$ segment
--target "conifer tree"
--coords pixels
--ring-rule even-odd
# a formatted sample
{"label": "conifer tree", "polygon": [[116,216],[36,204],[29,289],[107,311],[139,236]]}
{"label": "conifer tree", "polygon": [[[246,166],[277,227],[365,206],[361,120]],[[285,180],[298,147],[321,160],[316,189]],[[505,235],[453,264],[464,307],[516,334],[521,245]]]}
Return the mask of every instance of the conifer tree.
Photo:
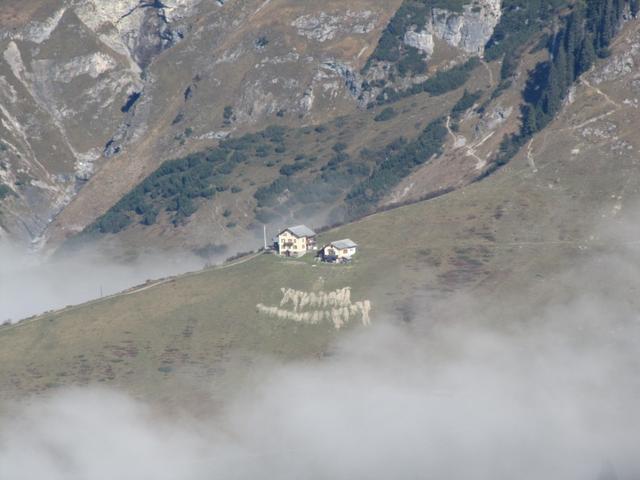
{"label": "conifer tree", "polygon": [[593,37],[590,35],[586,35],[584,39],[582,40],[578,57],[577,58],[577,76],[579,76],[583,73],[589,70],[594,63],[597,57],[594,45]]}
{"label": "conifer tree", "polygon": [[531,105],[525,105],[523,108],[522,131],[522,135],[529,137],[536,133],[538,130],[538,124],[536,116],[536,112],[535,108]]}
{"label": "conifer tree", "polygon": [[560,40],[558,48],[553,61],[553,66],[549,82],[553,82],[556,84],[554,88],[561,92],[567,88],[573,80],[573,68],[568,59],[568,53],[565,48],[565,43]]}

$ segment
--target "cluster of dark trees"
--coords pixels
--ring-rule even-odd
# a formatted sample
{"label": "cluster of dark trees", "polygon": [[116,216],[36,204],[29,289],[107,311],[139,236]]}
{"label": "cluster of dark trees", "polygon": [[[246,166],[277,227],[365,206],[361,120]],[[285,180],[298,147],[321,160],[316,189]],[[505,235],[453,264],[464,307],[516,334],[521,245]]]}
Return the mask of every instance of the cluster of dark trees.
{"label": "cluster of dark trees", "polygon": [[268,185],[267,186],[259,187],[253,195],[256,200],[259,208],[269,207],[274,205],[277,197],[292,186],[292,181],[286,176],[281,176]]}
{"label": "cluster of dark trees", "polygon": [[127,100],[123,106],[121,108],[121,112],[126,113],[132,108],[139,99],[143,93],[139,92],[133,92],[128,96]]}
{"label": "cluster of dark trees", "polygon": [[[115,204],[112,208],[99,218],[88,228],[88,232],[116,233],[125,229],[135,222],[150,226],[155,223],[159,214],[163,211],[167,212],[174,224],[179,224],[196,212],[200,203],[198,199],[211,198],[217,193],[228,189],[227,178],[239,164],[247,162],[251,158],[273,155],[283,155],[286,151],[285,140],[286,128],[278,126],[270,126],[261,132],[223,141],[215,148],[189,155],[183,158],[167,161]],[[234,193],[241,191],[240,187],[232,186],[230,190]]]}
{"label": "cluster of dark trees", "polygon": [[487,61],[493,61],[513,52],[518,52],[522,46],[526,45],[537,34],[552,23],[557,16],[558,9],[568,5],[568,0],[503,0],[502,15],[499,23],[496,27],[492,36],[486,46],[484,56]]}
{"label": "cluster of dark trees", "polygon": [[418,137],[412,141],[407,141],[403,139],[399,139],[387,145],[383,151],[372,155],[381,159],[371,175],[365,180],[354,187],[346,197],[347,210],[349,217],[356,217],[371,211],[375,206],[389,191],[418,166],[425,163],[433,157],[440,154],[447,135],[444,119],[440,118],[428,124]]}
{"label": "cluster of dark trees", "polygon": [[0,200],[1,200],[10,195],[15,195],[14,191],[8,186],[4,184],[0,184]]}
{"label": "cluster of dark trees", "polygon": [[96,230],[102,233],[116,233],[126,228],[137,218],[143,225],[150,225],[154,224],[161,209],[173,213],[174,221],[179,221],[192,215],[197,210],[193,200],[201,197],[210,198],[214,195],[215,190],[211,183],[211,179],[216,173],[216,169],[225,169],[226,156],[222,150],[215,150],[190,155],[184,158],[166,162],[113,206],[106,214],[101,217],[91,226],[89,230]]}
{"label": "cluster of dark trees", "polygon": [[374,117],[374,121],[378,122],[382,122],[390,120],[398,115],[397,114],[397,113],[393,107],[388,107],[384,109],[383,109],[379,114]]}
{"label": "cluster of dark trees", "polygon": [[466,88],[461,97],[452,108],[451,113],[451,117],[455,120],[460,118],[462,114],[471,108],[482,96],[482,91],[478,90],[479,91],[469,92]]}
{"label": "cluster of dark trees", "polygon": [[525,103],[522,108],[522,124],[520,132],[504,139],[496,159],[496,166],[504,165],[516,154],[521,146],[534,134],[548,125],[560,110],[570,87],[580,75],[589,70],[598,57],[607,57],[609,45],[620,27],[626,7],[631,8],[632,13],[637,14],[638,8],[637,1],[621,0],[587,0],[574,3],[571,13],[561,18],[561,26],[555,35],[550,36],[548,42],[549,60],[538,64],[530,74],[523,95]]}
{"label": "cluster of dark trees", "polygon": [[[282,171],[287,167],[294,167],[296,163],[283,167],[280,171],[281,175],[268,185],[258,188],[254,194],[257,204],[257,209],[263,216],[268,209],[276,207],[286,210],[292,208],[297,204],[316,204],[321,207],[336,200],[353,186],[354,182],[367,177],[370,173],[370,169],[367,163],[354,161],[345,150],[347,145],[339,142],[332,147],[333,153],[328,162],[319,169],[319,173],[305,182]],[[300,160],[306,168],[312,165],[317,159]],[[286,203],[281,205],[277,200],[286,192],[288,192]]]}
{"label": "cluster of dark trees", "polygon": [[[376,99],[376,103],[379,105],[395,102],[401,99],[424,92],[428,93],[432,96],[439,96],[462,87],[469,79],[472,73],[480,64],[480,60],[476,57],[472,57],[464,63],[453,67],[447,70],[438,71],[432,76],[423,82],[415,84],[410,88],[402,91],[396,90],[390,87],[383,89]],[[364,89],[369,88],[365,84]]]}
{"label": "cluster of dark trees", "polygon": [[455,66],[447,70],[440,71],[421,84],[422,90],[434,96],[442,95],[450,91],[458,89],[468,81],[473,71],[481,63],[477,57],[473,57],[463,64]]}

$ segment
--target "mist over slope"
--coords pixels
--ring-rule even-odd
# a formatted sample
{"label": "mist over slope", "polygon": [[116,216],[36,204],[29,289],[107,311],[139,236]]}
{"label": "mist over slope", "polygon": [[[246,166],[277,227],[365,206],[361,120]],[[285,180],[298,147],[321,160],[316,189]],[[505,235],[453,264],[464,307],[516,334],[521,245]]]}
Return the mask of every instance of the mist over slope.
{"label": "mist over slope", "polygon": [[[638,277],[639,253],[635,247],[624,255],[607,256],[563,274],[553,282],[571,286],[568,301],[548,304],[532,311],[524,318],[514,313],[527,298],[495,298],[495,310],[478,309],[474,299],[462,298],[436,306],[437,316],[424,314],[409,326],[396,321],[349,333],[336,344],[330,358],[257,369],[238,394],[222,406],[204,401],[208,413],[198,418],[179,408],[168,412],[121,392],[96,388],[70,389],[7,408],[0,426],[0,477],[10,479],[124,479],[285,478],[410,478],[437,477],[455,479],[634,479],[640,472],[636,451],[639,440],[640,415],[636,407],[640,387],[635,376],[639,366],[637,309],[626,303],[629,283]],[[512,322],[495,325],[494,315]]]}
{"label": "mist over slope", "polygon": [[89,248],[66,255],[48,257],[5,242],[0,242],[0,322],[16,322],[27,317],[70,305],[83,303],[98,298],[116,293],[149,280],[200,269],[206,261],[191,253],[149,253],[122,259],[118,261],[102,252]]}

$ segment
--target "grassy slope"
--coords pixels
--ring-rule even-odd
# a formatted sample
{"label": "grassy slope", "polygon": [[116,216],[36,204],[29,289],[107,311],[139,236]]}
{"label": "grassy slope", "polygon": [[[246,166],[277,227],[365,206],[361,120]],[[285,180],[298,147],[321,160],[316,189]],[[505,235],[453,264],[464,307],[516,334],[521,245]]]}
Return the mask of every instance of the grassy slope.
{"label": "grassy slope", "polygon": [[[300,287],[310,291],[322,276],[327,290],[351,285],[355,299],[371,298],[376,321],[383,321],[381,312],[400,311],[404,316],[411,315],[409,297],[465,287],[492,291],[524,284],[535,274],[547,274],[572,258],[566,254],[576,253],[585,230],[577,223],[570,224],[577,230],[565,238],[560,226],[579,208],[565,191],[542,192],[522,160],[482,184],[476,184],[453,195],[380,214],[324,235],[325,239],[349,236],[363,245],[355,265],[347,267],[314,266],[310,259],[294,261],[264,255],[231,268],[209,270],[129,295],[119,296],[0,331],[0,390],[8,394],[39,391],[58,384],[103,382],[124,387],[142,395],[171,395],[177,402],[186,391],[174,387],[185,378],[201,379],[218,390],[249,372],[258,355],[273,355],[282,359],[314,357],[327,352],[336,333],[330,325],[307,326],[259,316],[254,308],[258,302],[273,305],[280,300],[280,287]],[[547,215],[553,207],[554,217]]]}
{"label": "grassy slope", "polygon": [[[622,101],[633,94],[631,73],[599,84],[597,90],[584,83],[577,88],[574,101],[548,129],[535,137],[528,158],[526,149],[506,167],[487,179],[440,198],[375,215],[323,235],[323,239],[349,237],[363,246],[354,265],[347,267],[314,266],[310,259],[295,261],[264,255],[229,268],[208,270],[135,293],[123,295],[38,318],[31,322],[0,329],[0,392],[6,397],[42,391],[54,385],[105,383],[169,402],[197,401],[197,392],[223,394],[268,357],[285,360],[315,357],[331,351],[332,340],[339,334],[328,324],[309,326],[259,316],[255,308],[256,303],[277,304],[281,287],[315,288],[323,276],[325,290],[351,285],[354,299],[370,298],[374,305],[374,322],[385,322],[385,313],[399,313],[407,321],[416,313],[415,298],[447,295],[452,291],[468,290],[494,304],[511,293],[524,292],[534,303],[563,294],[550,279],[583,258],[616,246],[592,236],[596,219],[615,219],[620,208],[624,212],[640,198],[637,126],[640,114]],[[629,31],[615,47],[624,53],[640,37],[638,31]],[[604,137],[592,133],[594,128],[606,133]],[[616,133],[606,134],[614,124]]]}

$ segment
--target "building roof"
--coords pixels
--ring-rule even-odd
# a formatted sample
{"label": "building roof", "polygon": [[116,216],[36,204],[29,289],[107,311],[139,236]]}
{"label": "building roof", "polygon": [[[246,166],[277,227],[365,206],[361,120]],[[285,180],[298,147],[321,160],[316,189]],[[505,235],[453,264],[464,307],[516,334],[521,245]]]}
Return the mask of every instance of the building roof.
{"label": "building roof", "polygon": [[330,243],[334,248],[341,249],[355,248],[358,246],[356,243],[349,239],[344,239],[336,241]]}
{"label": "building roof", "polygon": [[297,237],[311,237],[316,236],[316,232],[311,229],[305,225],[296,225],[298,226],[289,227],[279,233],[281,234],[286,231],[290,232]]}

